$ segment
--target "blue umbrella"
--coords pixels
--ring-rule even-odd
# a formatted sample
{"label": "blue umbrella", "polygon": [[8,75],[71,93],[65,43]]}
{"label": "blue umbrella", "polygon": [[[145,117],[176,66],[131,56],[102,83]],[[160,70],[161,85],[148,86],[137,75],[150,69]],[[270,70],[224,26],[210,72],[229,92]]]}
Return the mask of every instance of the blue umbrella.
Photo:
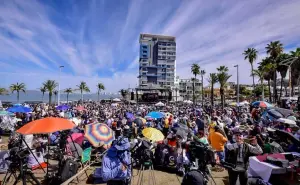
{"label": "blue umbrella", "polygon": [[136,119],[135,118],[133,114],[134,113],[126,112],[126,118],[132,120]]}
{"label": "blue umbrella", "polygon": [[32,109],[30,108],[18,105],[16,106],[14,106],[7,109],[8,112],[19,113],[25,113],[32,112]]}
{"label": "blue umbrella", "polygon": [[164,117],[164,114],[160,112],[151,112],[147,114],[146,117],[151,117],[152,118],[159,119]]}
{"label": "blue umbrella", "polygon": [[62,110],[60,111],[66,110],[70,108],[68,105],[60,105],[56,107],[56,110]]}
{"label": "blue umbrella", "polygon": [[261,107],[265,108],[269,107],[273,107],[270,103],[263,101],[255,101],[257,102],[253,102],[252,105],[253,106]]}

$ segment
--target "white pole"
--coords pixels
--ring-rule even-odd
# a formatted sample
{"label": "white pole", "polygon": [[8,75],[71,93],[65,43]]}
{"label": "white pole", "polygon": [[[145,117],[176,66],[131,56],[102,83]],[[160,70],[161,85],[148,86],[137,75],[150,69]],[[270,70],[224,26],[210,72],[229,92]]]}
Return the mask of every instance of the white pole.
{"label": "white pole", "polygon": [[58,87],[58,101],[57,99],[58,103],[57,101],[58,107],[60,104],[60,81],[61,69],[65,66],[59,66],[59,74]]}

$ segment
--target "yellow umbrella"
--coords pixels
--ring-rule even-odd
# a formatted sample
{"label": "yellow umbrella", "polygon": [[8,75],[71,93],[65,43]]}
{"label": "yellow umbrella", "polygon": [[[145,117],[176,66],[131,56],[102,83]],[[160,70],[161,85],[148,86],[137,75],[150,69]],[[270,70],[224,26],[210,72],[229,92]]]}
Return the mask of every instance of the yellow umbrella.
{"label": "yellow umbrella", "polygon": [[164,136],[161,131],[158,130],[154,128],[144,128],[146,129],[142,130],[142,134],[145,135],[143,136],[150,140],[155,141],[160,141],[164,140]]}

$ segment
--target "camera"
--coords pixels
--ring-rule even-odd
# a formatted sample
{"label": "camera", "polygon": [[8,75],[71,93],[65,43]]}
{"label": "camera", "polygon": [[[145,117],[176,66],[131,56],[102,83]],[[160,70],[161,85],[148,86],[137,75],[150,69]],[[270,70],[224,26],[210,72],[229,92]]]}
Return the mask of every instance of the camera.
{"label": "camera", "polygon": [[194,141],[190,143],[189,148],[190,157],[191,161],[196,161],[197,158],[199,163],[199,168],[200,170],[204,170],[208,164],[212,165],[213,167],[216,163],[216,159],[215,161],[214,153],[211,148],[204,144],[200,142],[196,142]]}

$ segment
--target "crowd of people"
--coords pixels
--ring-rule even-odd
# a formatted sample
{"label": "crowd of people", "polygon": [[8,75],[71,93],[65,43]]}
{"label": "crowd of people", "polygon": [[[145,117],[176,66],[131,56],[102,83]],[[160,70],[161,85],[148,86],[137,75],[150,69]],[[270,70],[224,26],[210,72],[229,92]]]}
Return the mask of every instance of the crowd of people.
{"label": "crowd of people", "polygon": [[[218,171],[228,170],[229,178],[229,185],[235,185],[238,179],[241,185],[249,184],[247,171],[249,163],[249,157],[266,153],[287,152],[299,152],[300,131],[296,125],[291,126],[277,119],[272,120],[268,117],[263,117],[264,108],[257,106],[233,107],[227,106],[223,111],[220,107],[200,106],[194,106],[190,104],[169,104],[165,106],[158,107],[154,105],[130,104],[125,103],[111,104],[102,104],[98,102],[70,103],[68,109],[64,110],[58,110],[56,106],[44,104],[26,105],[32,107],[32,112],[28,113],[16,113],[14,119],[9,119],[9,121],[14,121],[15,126],[11,133],[10,145],[16,137],[13,133],[14,130],[32,121],[48,117],[58,117],[73,120],[77,127],[70,132],[75,133],[84,133],[85,125],[96,123],[104,123],[114,131],[116,140],[119,136],[124,136],[131,141],[137,138],[143,138],[142,130],[146,128],[155,128],[161,131],[165,137],[164,141],[156,142],[150,141],[156,148],[155,152],[161,153],[153,156],[163,156],[158,163],[162,165],[172,166],[171,162],[175,164],[176,169],[180,172],[186,173],[184,165],[191,162],[188,152],[188,148],[184,144],[194,141],[209,146],[215,153],[217,165],[211,169]],[[26,136],[25,140],[29,146],[38,151],[46,145],[48,141],[48,136],[39,136]],[[58,142],[59,132],[50,135],[49,142],[54,145]],[[83,140],[79,148],[82,150],[91,146],[90,142]],[[281,136],[277,131],[278,130],[291,135],[283,140],[276,136]],[[164,115],[160,117],[154,117],[146,116],[152,112],[159,112]],[[3,124],[6,118],[1,117],[2,127],[1,133],[4,133],[7,123]],[[118,174],[112,176],[117,179],[119,178]],[[174,154],[174,158],[166,157]],[[121,171],[126,169],[123,164]],[[191,181],[182,182],[184,185]],[[293,115],[296,119],[298,115]],[[100,150],[94,147],[95,150]]]}

